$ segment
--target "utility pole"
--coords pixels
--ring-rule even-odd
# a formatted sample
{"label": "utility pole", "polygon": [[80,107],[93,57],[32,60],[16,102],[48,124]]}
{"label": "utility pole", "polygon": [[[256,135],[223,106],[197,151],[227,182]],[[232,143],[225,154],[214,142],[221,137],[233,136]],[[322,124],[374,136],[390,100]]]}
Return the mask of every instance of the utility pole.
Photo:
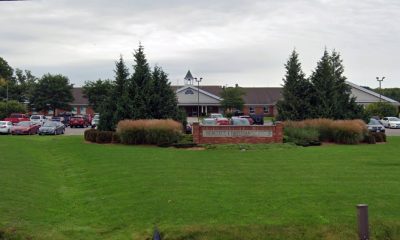
{"label": "utility pole", "polygon": [[381,102],[381,94],[382,96],[381,91],[381,83],[385,78],[386,77],[382,77],[381,79],[378,77],[376,77],[376,78],[379,83],[379,102]]}
{"label": "utility pole", "polygon": [[202,78],[194,78],[194,79],[198,84],[198,92],[197,90],[198,94],[198,99],[197,114],[198,122],[200,122],[199,119],[200,110],[199,105],[199,92],[200,88],[199,90],[199,85],[202,80]]}

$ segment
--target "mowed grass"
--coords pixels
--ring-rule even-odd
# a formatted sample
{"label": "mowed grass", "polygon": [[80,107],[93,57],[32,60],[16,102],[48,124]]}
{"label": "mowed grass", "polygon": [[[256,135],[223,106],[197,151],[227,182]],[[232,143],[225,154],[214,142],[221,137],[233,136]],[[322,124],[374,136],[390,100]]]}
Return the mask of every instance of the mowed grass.
{"label": "mowed grass", "polygon": [[267,149],[259,147],[252,150],[242,151],[229,147],[200,151],[142,146],[103,145],[85,143],[81,137],[68,136],[0,136],[0,238],[56,239],[149,239],[155,226],[162,232],[164,239],[191,239],[195,240],[238,239],[357,239],[356,204],[366,202],[369,206],[372,239],[400,239],[400,137],[391,137],[388,144],[347,146],[343,145],[333,145],[307,148],[275,145]]}

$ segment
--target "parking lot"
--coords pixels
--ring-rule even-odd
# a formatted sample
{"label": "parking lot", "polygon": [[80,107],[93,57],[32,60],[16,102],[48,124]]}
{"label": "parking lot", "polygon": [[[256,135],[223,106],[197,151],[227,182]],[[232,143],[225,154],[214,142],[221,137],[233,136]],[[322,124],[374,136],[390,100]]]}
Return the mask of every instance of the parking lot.
{"label": "parking lot", "polygon": [[65,135],[83,135],[85,130],[90,129],[90,127],[88,128],[74,128],[66,127],[65,130]]}

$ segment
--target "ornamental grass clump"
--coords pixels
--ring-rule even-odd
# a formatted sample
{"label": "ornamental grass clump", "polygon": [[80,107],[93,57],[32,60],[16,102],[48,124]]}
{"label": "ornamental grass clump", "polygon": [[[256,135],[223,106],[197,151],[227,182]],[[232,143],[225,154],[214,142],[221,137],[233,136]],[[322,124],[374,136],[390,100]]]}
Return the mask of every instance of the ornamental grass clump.
{"label": "ornamental grass clump", "polygon": [[152,119],[150,120],[123,120],[118,123],[117,128],[117,133],[120,139],[121,143],[126,144],[141,144],[164,145],[169,145],[178,142],[182,133],[182,124],[173,120]]}
{"label": "ornamental grass clump", "polygon": [[328,142],[332,142],[344,144],[357,144],[363,141],[365,137],[368,132],[366,125],[362,120],[342,120],[320,119],[309,119],[302,121],[286,121],[284,124],[285,128],[291,128],[310,129],[308,128],[316,129],[318,132],[320,141]]}

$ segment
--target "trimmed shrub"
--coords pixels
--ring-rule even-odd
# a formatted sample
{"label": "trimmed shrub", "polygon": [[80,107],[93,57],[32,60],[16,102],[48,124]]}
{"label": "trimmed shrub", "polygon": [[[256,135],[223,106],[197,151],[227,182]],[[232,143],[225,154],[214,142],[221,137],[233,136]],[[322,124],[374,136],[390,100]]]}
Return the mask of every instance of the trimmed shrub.
{"label": "trimmed shrub", "polygon": [[96,143],[102,144],[106,143],[110,143],[112,142],[112,138],[114,133],[113,131],[99,131],[97,134],[96,139]]}
{"label": "trimmed shrub", "polygon": [[126,144],[149,144],[163,146],[169,146],[174,143],[178,142],[182,133],[183,128],[181,123],[171,120],[151,119],[153,120],[124,120],[119,122],[117,126],[117,134],[119,135],[121,143]]}
{"label": "trimmed shrub", "polygon": [[119,136],[116,132],[113,132],[112,139],[112,141],[110,142],[115,143],[121,143]]}
{"label": "trimmed shrub", "polygon": [[85,130],[84,135],[84,139],[87,141],[92,142],[96,142],[97,135],[99,131],[100,130],[92,129],[87,129],[89,130]]}
{"label": "trimmed shrub", "polygon": [[374,137],[376,142],[386,142],[386,134],[382,132],[371,132],[371,135]]}
{"label": "trimmed shrub", "polygon": [[370,133],[366,135],[364,139],[364,142],[370,144],[376,144],[376,142],[375,138],[372,133]]}

